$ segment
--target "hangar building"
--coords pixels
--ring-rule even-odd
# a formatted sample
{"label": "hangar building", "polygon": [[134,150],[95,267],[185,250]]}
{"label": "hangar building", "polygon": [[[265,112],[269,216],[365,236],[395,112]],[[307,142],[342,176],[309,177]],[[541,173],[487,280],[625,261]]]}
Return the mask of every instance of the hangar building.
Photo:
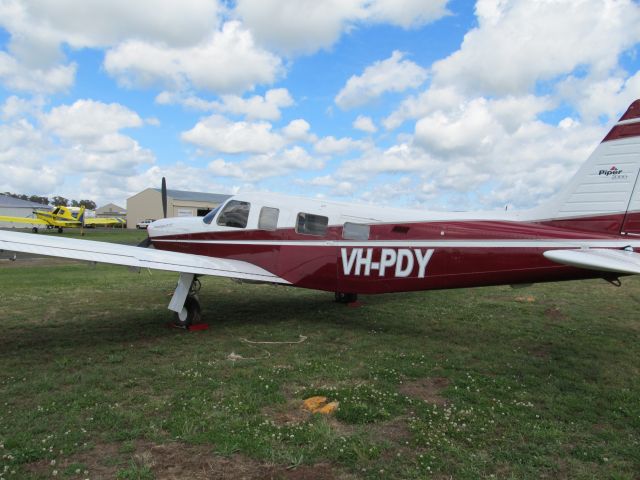
{"label": "hangar building", "polygon": [[103,217],[122,217],[122,218],[126,217],[126,209],[117,205],[112,203],[107,204],[100,207],[96,208],[95,213],[96,217],[100,218]]}
{"label": "hangar building", "polygon": [[[167,189],[167,217],[195,216],[203,216],[229,198],[230,196],[212,193],[187,191]],[[147,219],[162,219],[162,209],[161,188],[148,188],[128,198],[126,210],[127,214],[127,228],[135,229],[138,222]]]}
{"label": "hangar building", "polygon": [[[51,206],[15,198],[7,195],[0,194],[0,216],[25,217],[33,217],[33,209],[52,210]],[[0,227],[5,228],[23,228],[28,227],[28,225],[5,222],[0,222]]]}

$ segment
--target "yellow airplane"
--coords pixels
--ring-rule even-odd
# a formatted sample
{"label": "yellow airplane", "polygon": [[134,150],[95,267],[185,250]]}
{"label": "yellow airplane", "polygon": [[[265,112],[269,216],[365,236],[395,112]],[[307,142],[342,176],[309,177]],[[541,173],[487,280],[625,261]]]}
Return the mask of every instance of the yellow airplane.
{"label": "yellow airplane", "polygon": [[57,206],[53,211],[41,210],[33,210],[35,218],[25,217],[0,216],[0,222],[6,222],[27,224],[32,225],[32,231],[37,234],[40,225],[48,229],[53,228],[57,228],[58,232],[62,233],[64,228],[74,228],[104,226],[124,226],[125,220],[116,217],[108,218],[84,218],[85,207],[81,207],[76,211],[64,206]]}

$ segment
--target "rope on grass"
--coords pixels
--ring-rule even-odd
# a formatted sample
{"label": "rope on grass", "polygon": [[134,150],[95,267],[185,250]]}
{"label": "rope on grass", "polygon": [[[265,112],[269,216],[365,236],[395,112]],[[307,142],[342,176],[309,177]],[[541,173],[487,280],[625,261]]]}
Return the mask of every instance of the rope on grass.
{"label": "rope on grass", "polygon": [[268,344],[272,345],[281,344],[298,344],[302,343],[307,340],[308,336],[299,335],[299,340],[295,341],[255,341],[249,340],[245,338],[240,338],[240,340],[246,343],[253,344]]}

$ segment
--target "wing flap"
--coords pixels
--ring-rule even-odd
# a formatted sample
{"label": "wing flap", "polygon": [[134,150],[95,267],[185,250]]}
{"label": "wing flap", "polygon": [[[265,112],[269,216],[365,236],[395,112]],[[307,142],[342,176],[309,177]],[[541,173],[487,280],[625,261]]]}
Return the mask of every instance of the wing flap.
{"label": "wing flap", "polygon": [[555,262],[566,265],[587,269],[628,274],[640,274],[640,254],[630,251],[592,248],[587,249],[561,250],[551,250],[543,253],[546,258]]}
{"label": "wing flap", "polygon": [[104,263],[201,275],[208,275],[276,283],[290,284],[291,283],[253,264],[244,261],[210,257],[124,245],[103,242],[0,231],[0,249],[4,250]]}

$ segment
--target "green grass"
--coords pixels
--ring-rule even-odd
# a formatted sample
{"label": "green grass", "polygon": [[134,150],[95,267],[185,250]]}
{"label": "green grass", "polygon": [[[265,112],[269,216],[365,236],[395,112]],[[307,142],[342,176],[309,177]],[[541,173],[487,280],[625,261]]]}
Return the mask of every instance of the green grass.
{"label": "green grass", "polygon": [[[210,330],[189,333],[164,327],[173,318],[166,308],[176,275],[155,272],[135,274],[122,267],[27,263],[1,261],[0,274],[0,478],[49,478],[54,468],[59,478],[94,478],[107,471],[105,478],[153,478],[163,468],[153,448],[162,448],[193,464],[194,471],[215,459],[229,468],[240,463],[258,479],[270,467],[278,479],[298,470],[308,479],[318,464],[330,465],[332,475],[362,478],[637,478],[640,468],[640,279],[626,278],[618,289],[601,280],[538,285],[525,289],[502,287],[364,297],[360,309],[332,303],[333,294],[261,285],[246,285],[214,278],[202,278],[201,302]],[[306,415],[299,406],[303,399],[319,393],[341,403],[338,412],[331,418]],[[297,341],[300,334],[309,338],[301,344],[254,345],[242,341]],[[144,237],[144,232],[117,232],[131,244]],[[231,352],[244,358],[229,360]]]}

